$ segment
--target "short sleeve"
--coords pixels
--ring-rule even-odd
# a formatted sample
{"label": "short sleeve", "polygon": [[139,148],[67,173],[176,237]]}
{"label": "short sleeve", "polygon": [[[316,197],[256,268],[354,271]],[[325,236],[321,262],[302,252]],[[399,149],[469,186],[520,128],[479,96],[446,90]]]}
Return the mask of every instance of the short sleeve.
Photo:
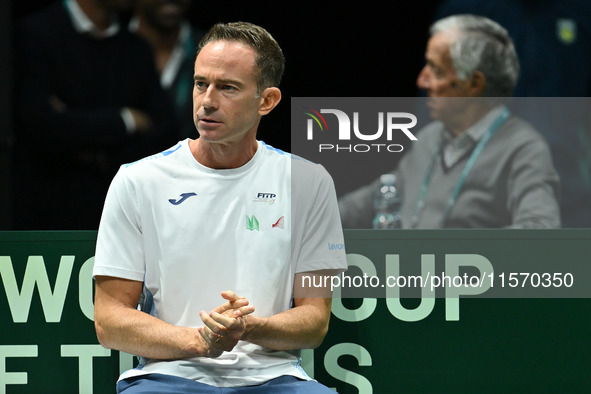
{"label": "short sleeve", "polygon": [[345,270],[347,268],[344,239],[333,180],[325,169],[321,165],[302,161],[294,161],[292,168],[292,215],[294,219],[292,225],[292,260],[295,264],[295,273],[327,269]]}
{"label": "short sleeve", "polygon": [[110,186],[106,197],[98,233],[93,276],[102,275],[140,281],[144,281],[145,266],[143,240],[137,196],[135,189],[126,176],[126,168],[122,167],[114,178]]}

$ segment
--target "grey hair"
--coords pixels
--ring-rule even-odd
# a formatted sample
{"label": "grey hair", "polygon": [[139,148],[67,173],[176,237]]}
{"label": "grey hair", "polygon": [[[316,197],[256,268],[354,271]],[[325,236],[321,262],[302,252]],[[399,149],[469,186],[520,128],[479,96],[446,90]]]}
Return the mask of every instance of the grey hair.
{"label": "grey hair", "polygon": [[486,78],[486,83],[483,96],[488,97],[506,97],[511,96],[518,79],[519,71],[519,62],[512,39],[504,28],[497,23],[485,17],[467,14],[453,15],[439,20],[432,24],[430,30],[431,35],[446,32],[453,32],[458,34],[450,44],[450,54],[456,74],[460,80],[470,79],[476,70],[482,72]]}

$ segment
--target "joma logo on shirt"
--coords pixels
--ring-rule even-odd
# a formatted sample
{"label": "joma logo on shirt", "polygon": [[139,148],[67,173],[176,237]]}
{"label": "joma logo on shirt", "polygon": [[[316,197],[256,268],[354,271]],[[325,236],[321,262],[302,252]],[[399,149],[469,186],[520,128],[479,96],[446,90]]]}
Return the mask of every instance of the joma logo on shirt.
{"label": "joma logo on shirt", "polygon": [[178,205],[185,201],[188,198],[194,196],[198,195],[197,194],[193,192],[188,192],[190,193],[183,193],[179,196],[182,198],[176,200],[174,199],[170,199],[168,200],[171,204],[176,205]]}

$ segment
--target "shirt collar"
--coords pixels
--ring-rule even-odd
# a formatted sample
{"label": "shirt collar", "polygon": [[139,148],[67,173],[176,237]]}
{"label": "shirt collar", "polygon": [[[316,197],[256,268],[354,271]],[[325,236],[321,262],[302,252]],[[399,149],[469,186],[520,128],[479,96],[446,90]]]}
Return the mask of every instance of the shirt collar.
{"label": "shirt collar", "polygon": [[500,115],[504,108],[504,105],[499,105],[490,110],[489,112],[473,125],[469,128],[463,134],[469,135],[474,141],[479,141],[486,133],[495,121]]}
{"label": "shirt collar", "polygon": [[499,105],[492,109],[484,116],[465,131],[459,135],[454,137],[449,131],[445,130],[443,137],[444,144],[443,149],[443,158],[446,166],[451,167],[467,154],[486,133],[504,109],[505,105]]}
{"label": "shirt collar", "polygon": [[83,34],[89,34],[97,39],[101,39],[111,37],[118,33],[120,27],[118,21],[114,20],[106,30],[100,31],[96,26],[84,12],[75,0],[65,0],[64,3],[68,11],[74,27],[77,32]]}

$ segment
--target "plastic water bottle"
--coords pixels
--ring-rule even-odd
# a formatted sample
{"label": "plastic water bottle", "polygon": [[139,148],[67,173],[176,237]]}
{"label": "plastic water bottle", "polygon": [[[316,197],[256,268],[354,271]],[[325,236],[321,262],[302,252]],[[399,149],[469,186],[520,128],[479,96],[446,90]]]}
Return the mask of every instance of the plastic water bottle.
{"label": "plastic water bottle", "polygon": [[374,197],[374,204],[375,216],[373,220],[373,229],[394,229],[401,228],[401,220],[399,215],[399,211],[402,203],[400,193],[396,186],[396,176],[393,174],[384,174],[380,176],[381,185],[376,191]]}

